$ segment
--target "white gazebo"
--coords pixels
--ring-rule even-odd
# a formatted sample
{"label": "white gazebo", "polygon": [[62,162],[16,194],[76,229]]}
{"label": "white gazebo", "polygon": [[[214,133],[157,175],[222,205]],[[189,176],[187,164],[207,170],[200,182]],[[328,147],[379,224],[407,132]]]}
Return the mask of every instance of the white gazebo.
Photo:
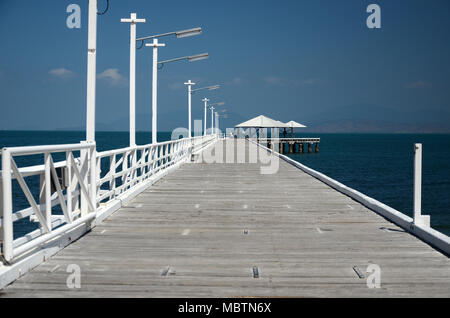
{"label": "white gazebo", "polygon": [[235,128],[239,129],[242,128],[253,128],[257,129],[262,128],[289,128],[290,126],[280,121],[275,120],[270,118],[263,115],[258,116],[235,126]]}
{"label": "white gazebo", "polygon": [[294,130],[294,128],[304,128],[308,127],[304,125],[299,123],[292,120],[286,123],[286,124],[288,128],[291,128],[291,138],[293,138]]}

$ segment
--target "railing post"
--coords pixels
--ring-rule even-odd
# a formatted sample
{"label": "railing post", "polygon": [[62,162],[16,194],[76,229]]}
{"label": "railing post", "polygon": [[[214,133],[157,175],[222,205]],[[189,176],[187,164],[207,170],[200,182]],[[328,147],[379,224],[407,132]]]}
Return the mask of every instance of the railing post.
{"label": "railing post", "polygon": [[66,151],[66,162],[67,168],[66,172],[67,174],[65,180],[66,178],[66,201],[68,213],[70,214],[71,218],[72,221],[73,219],[73,215],[72,217],[73,209],[73,196],[72,190],[73,192],[72,185],[72,168],[70,158],[69,160],[69,155],[70,151]]}
{"label": "railing post", "polygon": [[[2,180],[0,177],[0,220],[4,221],[3,220],[3,184]],[[1,225],[0,228],[0,256],[1,254],[1,247],[3,240],[3,226],[5,225]]]}
{"label": "railing post", "polygon": [[97,177],[96,168],[97,164],[96,159],[96,148],[97,147],[93,146],[89,149],[90,155],[90,181],[90,200],[91,200],[94,211],[90,211],[92,212],[96,212],[97,200]]}
{"label": "railing post", "polygon": [[[89,189],[88,184],[89,160],[89,150],[87,149],[83,149],[81,150],[80,151],[80,173],[82,180],[79,180],[81,184],[81,181],[86,187],[86,189]],[[89,209],[88,202],[89,198],[85,196],[85,195],[81,190],[81,186],[79,187],[80,191],[80,207],[81,215],[83,216],[89,213]],[[81,144],[85,144],[88,142],[86,141],[81,141]],[[78,169],[75,166],[74,169]]]}
{"label": "railing post", "polygon": [[116,154],[112,154],[114,155],[110,156],[110,166],[109,173],[111,174],[111,178],[109,183],[109,187],[112,192],[112,195],[110,195],[110,199],[114,198],[115,197],[116,179],[115,177],[116,171],[115,167],[116,163]]}
{"label": "railing post", "polygon": [[414,164],[414,224],[419,226],[430,227],[430,215],[421,215],[421,203],[422,181],[422,144],[418,143],[414,147],[415,151]]}
{"label": "railing post", "polygon": [[11,155],[9,151],[5,148],[3,148],[2,153],[2,177],[3,199],[3,218],[2,222],[3,232],[3,237],[2,250],[3,256],[6,261],[10,261],[13,257],[13,247],[12,245],[13,241],[12,206],[11,169]]}
{"label": "railing post", "polygon": [[[52,184],[50,169],[50,153],[46,153],[44,154],[45,166],[45,199],[45,220],[47,224],[48,229],[51,231],[52,227],[52,218],[51,211],[52,213],[51,194],[51,182]],[[55,180],[56,183],[59,180]]]}

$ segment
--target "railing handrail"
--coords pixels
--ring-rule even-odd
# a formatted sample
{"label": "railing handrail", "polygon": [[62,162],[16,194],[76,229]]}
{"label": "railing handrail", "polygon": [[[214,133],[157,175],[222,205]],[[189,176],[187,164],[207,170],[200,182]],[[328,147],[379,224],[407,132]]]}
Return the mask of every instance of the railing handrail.
{"label": "railing handrail", "polygon": [[133,150],[140,150],[148,148],[154,146],[159,146],[176,143],[185,140],[185,141],[192,140],[200,139],[206,137],[210,136],[209,135],[207,136],[197,136],[189,138],[185,137],[185,138],[176,139],[162,142],[160,142],[153,144],[153,143],[142,145],[138,145],[134,146],[115,149],[102,151],[97,153],[97,157],[104,157],[122,153]]}
{"label": "railing handrail", "polygon": [[[105,206],[115,206],[116,198],[122,199],[124,195],[134,193],[135,186],[145,186],[144,182],[163,176],[166,169],[191,159],[192,153],[201,149],[216,139],[217,135],[208,135],[184,138],[156,143],[110,150],[97,153],[95,142],[82,142],[78,144],[68,144],[37,146],[5,147],[1,151],[4,171],[0,171],[0,195],[3,202],[0,208],[0,231],[3,241],[1,253],[6,262],[10,262],[44,242],[54,239],[60,233],[70,231],[80,224],[81,220],[90,221],[100,216]],[[13,223],[28,216],[40,224],[40,228],[14,239]],[[28,202],[29,206],[18,211],[13,210],[13,188],[11,181],[16,179]],[[14,156],[36,155],[34,154],[44,154],[44,165],[19,167],[15,161]],[[40,175],[39,200],[34,199],[32,192],[24,178]],[[65,160],[57,162],[53,161],[53,153],[65,153]],[[60,205],[64,215],[54,214],[52,207]],[[80,158],[75,158],[74,153],[80,151]],[[102,167],[106,170],[106,174],[101,174]],[[56,168],[63,168],[59,172]]]}
{"label": "railing handrail", "polygon": [[248,139],[252,139],[267,140],[307,140],[305,141],[311,140],[316,141],[320,141],[320,138],[312,137],[292,137],[294,138],[286,137],[288,138],[280,137],[268,137],[270,138],[264,137],[260,138],[256,137],[252,137]]}
{"label": "railing handrail", "polygon": [[19,155],[30,155],[42,153],[49,153],[79,150],[88,149],[96,146],[95,142],[84,142],[86,143],[72,144],[46,145],[38,146],[32,146],[10,147],[4,147],[2,150],[2,154],[5,150],[9,151],[10,155],[14,156]]}

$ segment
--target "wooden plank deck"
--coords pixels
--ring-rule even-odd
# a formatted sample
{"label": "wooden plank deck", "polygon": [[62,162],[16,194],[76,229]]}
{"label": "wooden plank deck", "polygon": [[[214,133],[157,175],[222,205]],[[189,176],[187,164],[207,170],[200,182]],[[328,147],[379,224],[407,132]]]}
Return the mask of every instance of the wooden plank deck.
{"label": "wooden plank deck", "polygon": [[[126,207],[113,214],[89,233],[63,250],[53,257],[0,292],[3,297],[221,297],[248,296],[341,297],[397,297],[450,296],[450,262],[448,258],[365,207],[285,162],[281,161],[277,174],[261,175],[259,164],[245,163],[215,164],[186,164],[160,181],[138,196]],[[367,266],[372,263],[381,266],[381,289],[368,289],[365,279],[359,278],[352,267],[357,266],[365,276]],[[68,264],[78,264],[81,269],[81,289],[68,289],[66,284]],[[258,266],[259,278],[253,278],[253,266]]]}

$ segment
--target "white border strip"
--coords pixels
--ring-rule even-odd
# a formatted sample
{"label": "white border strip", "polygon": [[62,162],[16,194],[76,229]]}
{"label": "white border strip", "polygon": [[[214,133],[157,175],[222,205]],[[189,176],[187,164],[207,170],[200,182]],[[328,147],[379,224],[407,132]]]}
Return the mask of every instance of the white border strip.
{"label": "white border strip", "polygon": [[429,227],[424,227],[414,224],[412,218],[380,202],[333,179],[298,162],[286,156],[268,148],[251,140],[249,141],[254,143],[308,174],[314,177],[338,191],[348,196],[399,226],[407,232],[412,234],[441,252],[450,257],[450,237]]}

